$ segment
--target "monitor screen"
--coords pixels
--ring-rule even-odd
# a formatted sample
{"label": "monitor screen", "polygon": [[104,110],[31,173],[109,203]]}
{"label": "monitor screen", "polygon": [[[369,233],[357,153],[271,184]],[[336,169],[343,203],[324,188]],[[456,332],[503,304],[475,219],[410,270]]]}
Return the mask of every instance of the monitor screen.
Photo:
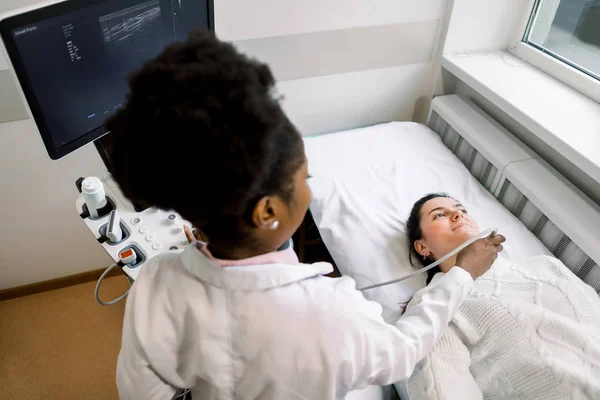
{"label": "monitor screen", "polygon": [[212,0],[70,0],[7,18],[0,22],[0,32],[16,74],[50,157],[57,159],[98,138],[106,133],[102,123],[123,105],[128,91],[128,76],[147,60],[157,55],[166,45],[184,39],[195,27],[214,30]]}

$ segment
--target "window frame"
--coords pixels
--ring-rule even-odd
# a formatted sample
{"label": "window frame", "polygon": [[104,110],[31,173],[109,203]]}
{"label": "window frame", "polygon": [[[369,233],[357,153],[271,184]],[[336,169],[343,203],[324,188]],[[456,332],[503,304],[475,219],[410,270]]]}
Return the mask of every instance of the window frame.
{"label": "window frame", "polygon": [[516,36],[507,50],[531,65],[586,96],[599,103],[600,103],[600,80],[599,80],[572,66],[568,60],[560,55],[547,50],[542,51],[536,46],[530,44],[525,41],[530,32],[531,27],[534,22],[542,0],[536,0],[531,2],[530,13],[524,17],[520,24],[515,28]]}

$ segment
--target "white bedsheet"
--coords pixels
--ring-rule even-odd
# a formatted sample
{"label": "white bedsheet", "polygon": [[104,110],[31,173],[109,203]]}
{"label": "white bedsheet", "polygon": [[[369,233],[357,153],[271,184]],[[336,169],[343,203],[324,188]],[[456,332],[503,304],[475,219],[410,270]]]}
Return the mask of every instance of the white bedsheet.
{"label": "white bedsheet", "polygon": [[[312,213],[324,241],[342,274],[352,276],[360,287],[400,277],[414,271],[408,260],[408,247],[405,232],[405,222],[413,203],[423,195],[433,192],[447,192],[465,205],[478,222],[481,231],[492,226],[507,237],[503,256],[518,260],[541,254],[551,255],[537,238],[472,177],[467,169],[442,142],[437,134],[425,126],[410,122],[394,122],[345,132],[305,138],[310,174],[314,177],[309,181],[313,192]],[[394,322],[402,312],[402,308],[425,283],[425,274],[411,280],[365,292],[365,296],[382,304],[386,321]]]}

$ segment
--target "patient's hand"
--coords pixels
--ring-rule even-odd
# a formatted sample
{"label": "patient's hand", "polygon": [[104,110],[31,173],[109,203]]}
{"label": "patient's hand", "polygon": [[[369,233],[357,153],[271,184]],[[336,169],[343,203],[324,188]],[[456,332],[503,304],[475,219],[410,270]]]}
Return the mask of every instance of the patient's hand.
{"label": "patient's hand", "polygon": [[498,255],[503,249],[502,243],[506,240],[504,236],[499,234],[495,234],[486,238],[480,239],[475,242],[457,254],[456,266],[458,266],[469,272],[474,279],[476,279],[488,271],[495,260],[497,259]]}

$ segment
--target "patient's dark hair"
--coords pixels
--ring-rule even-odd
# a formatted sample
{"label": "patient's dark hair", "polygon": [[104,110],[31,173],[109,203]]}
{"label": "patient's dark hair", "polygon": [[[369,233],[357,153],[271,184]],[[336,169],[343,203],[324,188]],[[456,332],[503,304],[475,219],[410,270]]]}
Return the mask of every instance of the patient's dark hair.
{"label": "patient's dark hair", "polygon": [[[414,246],[415,242],[423,238],[423,234],[420,223],[421,219],[421,212],[424,204],[430,200],[437,198],[452,198],[451,196],[445,193],[432,193],[424,196],[417,201],[413,206],[407,221],[406,226],[408,238],[409,252],[409,260],[412,266],[417,267],[413,262],[416,258],[421,267],[425,267],[436,261],[428,257],[424,259],[422,257],[416,250]],[[441,272],[440,267],[436,267],[428,271],[427,284],[429,284],[436,273]]]}
{"label": "patient's dark hair", "polygon": [[268,66],[241,54],[232,45],[218,40],[211,32],[195,31],[183,42],[168,46],[157,57],[146,62],[129,80],[130,92],[123,108],[105,123],[111,133],[111,151],[112,173],[126,197],[143,205],[175,210],[212,239],[236,244],[246,239],[248,228],[253,226],[251,215],[258,200],[265,195],[279,195],[286,201],[293,199],[293,176],[305,160],[302,137],[286,116],[273,92],[275,80]]}

